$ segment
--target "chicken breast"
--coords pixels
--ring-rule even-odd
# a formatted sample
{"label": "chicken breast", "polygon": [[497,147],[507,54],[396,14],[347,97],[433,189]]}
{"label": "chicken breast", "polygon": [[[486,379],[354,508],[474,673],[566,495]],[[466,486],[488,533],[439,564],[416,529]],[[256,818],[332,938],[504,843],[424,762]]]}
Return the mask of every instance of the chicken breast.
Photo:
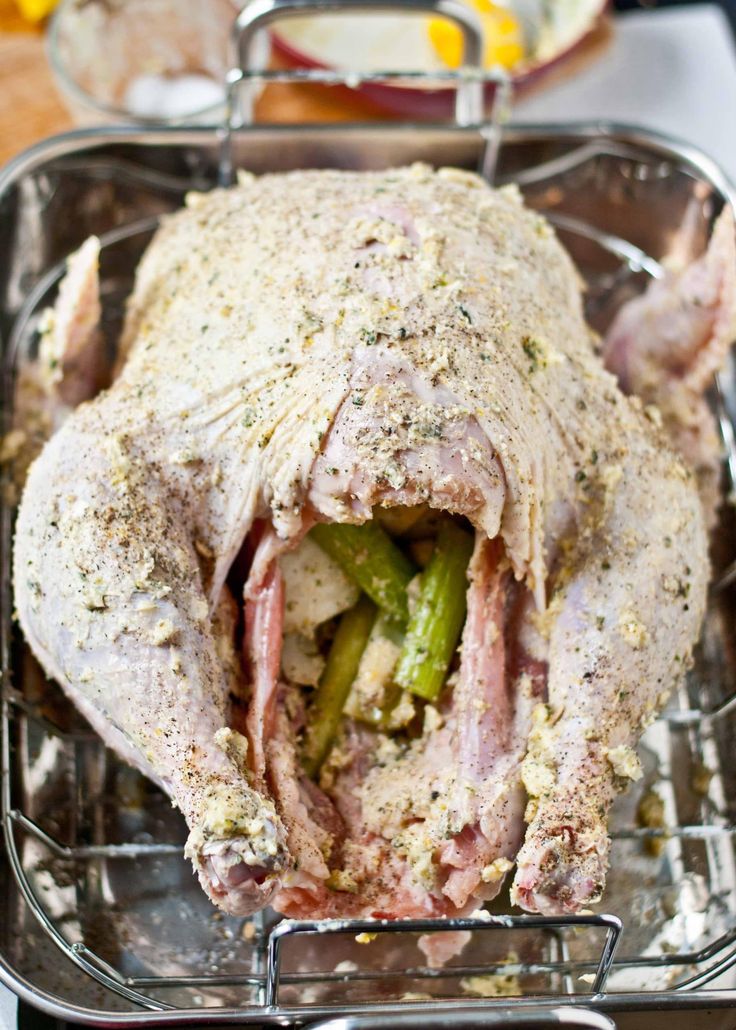
{"label": "chicken breast", "polygon": [[[209,896],[227,911],[245,914],[272,902],[283,912],[304,915],[437,915],[467,912],[496,892],[515,861],[514,900],[529,911],[572,912],[600,896],[608,863],[607,813],[616,792],[640,774],[635,743],[686,671],[703,614],[708,570],[706,531],[693,474],[671,450],[658,426],[604,369],[583,318],[579,277],[545,219],[525,209],[515,189],[493,190],[473,174],[418,166],[385,172],[316,171],[267,176],[190,199],[188,209],[167,218],[141,262],[124,332],[125,364],[111,389],[76,410],[31,469],[19,514],[15,545],[15,592],[21,625],[35,653],[110,745],[163,786],[190,824],[187,851]],[[279,674],[284,606],[279,554],[294,548],[314,522],[363,522],[383,507],[423,504],[467,518],[476,532],[460,666],[438,704],[425,706],[421,732],[403,743],[349,720],[317,784],[300,769],[303,696]],[[245,610],[245,668],[233,650],[233,609],[225,578],[245,543],[251,555]]]}

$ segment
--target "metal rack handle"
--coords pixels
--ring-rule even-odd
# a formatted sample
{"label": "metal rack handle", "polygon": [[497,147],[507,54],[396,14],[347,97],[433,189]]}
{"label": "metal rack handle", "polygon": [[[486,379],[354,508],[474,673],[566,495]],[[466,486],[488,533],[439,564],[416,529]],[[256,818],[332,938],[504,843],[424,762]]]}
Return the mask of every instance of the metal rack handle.
{"label": "metal rack handle", "polygon": [[[237,17],[233,26],[231,39],[233,63],[228,85],[253,71],[254,42],[258,33],[276,22],[306,15],[321,16],[328,14],[367,14],[384,12],[423,15],[431,14],[449,20],[461,31],[463,38],[462,68],[481,72],[483,64],[483,30],[478,14],[459,0],[392,0],[250,0]],[[455,102],[455,117],[458,124],[467,125],[481,121],[483,112],[483,87],[476,76],[458,84]]]}
{"label": "metal rack handle", "polygon": [[443,1009],[439,1006],[436,1012],[417,1014],[374,1014],[367,1016],[348,1016],[331,1019],[312,1024],[309,1030],[443,1030],[450,1025],[456,1030],[540,1030],[544,1028],[576,1028],[580,1030],[616,1030],[616,1024],[609,1016],[586,1007],[568,1006],[541,1007],[522,1004],[489,1008],[474,1004]]}

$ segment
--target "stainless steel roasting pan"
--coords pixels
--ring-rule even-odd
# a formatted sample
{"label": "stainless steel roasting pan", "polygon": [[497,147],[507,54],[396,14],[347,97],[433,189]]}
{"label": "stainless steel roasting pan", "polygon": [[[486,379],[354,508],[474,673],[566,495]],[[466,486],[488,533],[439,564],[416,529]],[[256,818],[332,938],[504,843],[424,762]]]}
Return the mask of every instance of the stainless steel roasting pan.
{"label": "stainless steel roasting pan", "polygon": [[[713,543],[714,578],[704,635],[688,683],[644,738],[641,751],[646,776],[615,805],[610,880],[598,914],[558,919],[523,916],[501,896],[484,919],[461,921],[474,932],[465,952],[444,970],[428,970],[416,945],[418,934],[447,929],[448,923],[281,923],[273,912],[246,921],[217,914],[199,889],[183,856],[184,822],[159,791],[111,754],[37,667],[13,623],[9,568],[14,500],[10,465],[5,464],[0,519],[2,704],[0,890],[0,979],[32,1004],[65,1019],[98,1026],[299,1025],[316,1022],[339,1028],[542,1026],[608,1026],[605,1013],[623,1027],[734,1027],[736,988],[736,539],[732,496],[736,482],[736,377],[732,364],[711,389],[724,440],[723,507]],[[662,261],[693,258],[704,250],[715,216],[735,195],[719,168],[692,148],[632,127],[604,124],[505,127],[482,121],[466,125],[379,125],[241,126],[232,135],[228,157],[233,166],[259,172],[311,167],[378,168],[417,161],[495,172],[496,183],[517,182],[530,204],[550,217],[586,280],[588,319],[602,330],[618,306],[662,272]],[[212,188],[223,175],[221,130],[104,129],[75,132],[46,141],[17,158],[0,175],[0,331],[5,429],[12,423],[17,369],[35,353],[39,313],[54,297],[65,257],[91,233],[101,236],[105,334],[112,354],[136,264],[161,214],[179,207],[187,190]],[[365,928],[379,931],[370,945],[354,939]]]}

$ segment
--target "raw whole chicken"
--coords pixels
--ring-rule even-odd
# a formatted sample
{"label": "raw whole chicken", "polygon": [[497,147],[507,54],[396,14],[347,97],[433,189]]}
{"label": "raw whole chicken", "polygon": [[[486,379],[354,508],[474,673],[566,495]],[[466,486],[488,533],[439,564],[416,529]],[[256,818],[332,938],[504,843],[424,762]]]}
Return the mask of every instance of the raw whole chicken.
{"label": "raw whole chicken", "polygon": [[[705,520],[694,473],[668,444],[657,410],[625,396],[596,353],[596,340],[583,319],[579,276],[545,219],[525,208],[515,188],[493,190],[471,173],[415,167],[383,172],[313,171],[245,179],[235,188],[190,197],[186,209],[166,219],[140,264],[121,343],[124,363],[111,388],[75,409],[31,468],[19,513],[15,542],[15,593],[20,622],[34,652],[110,746],[159,784],[185,815],[190,831],[186,850],[209,897],[229,913],[247,914],[268,904],[296,916],[437,916],[469,913],[496,894],[514,865],[513,903],[546,914],[575,912],[602,896],[608,859],[607,815],[615,794],[642,774],[634,747],[688,667],[704,611],[708,566]],[[695,328],[682,319],[681,363],[669,373],[682,379],[696,358],[709,374],[736,326],[732,219],[723,216],[718,246],[697,279],[706,309]],[[677,303],[679,279],[626,314],[608,345],[615,371],[652,365],[653,339],[637,365],[637,331],[657,304],[659,340]],[[86,326],[82,292],[74,322]],[[693,379],[693,397],[705,386],[706,373]]]}

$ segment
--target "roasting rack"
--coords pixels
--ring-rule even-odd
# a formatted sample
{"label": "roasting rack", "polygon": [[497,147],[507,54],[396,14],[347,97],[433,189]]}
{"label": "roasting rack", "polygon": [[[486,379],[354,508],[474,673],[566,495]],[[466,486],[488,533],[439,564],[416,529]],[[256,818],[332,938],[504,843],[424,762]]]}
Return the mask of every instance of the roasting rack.
{"label": "roasting rack", "polygon": [[[622,1026],[632,1011],[665,1009],[667,1025],[693,1026],[693,1009],[715,1011],[736,1003],[736,768],[731,760],[736,748],[736,554],[733,510],[725,503],[714,544],[714,580],[702,645],[688,681],[643,739],[643,783],[617,802],[612,823],[612,868],[602,913],[555,919],[514,913],[503,898],[472,920],[298,922],[267,913],[245,921],[215,914],[183,859],[184,824],[159,791],[106,750],[53,684],[48,684],[12,626],[9,566],[12,523],[11,468],[4,466],[4,503],[0,511],[2,715],[0,812],[6,850],[0,854],[0,977],[26,999],[66,1019],[106,1025],[303,1024],[341,1014],[345,1027],[471,1025],[585,1024],[592,1010],[613,1012]],[[355,84],[355,76],[332,73],[247,73],[249,39],[275,17],[305,9],[305,0],[254,0],[238,23],[239,59],[228,79],[228,122],[224,129],[84,130],[44,143],[15,161],[0,178],[0,239],[8,242],[0,264],[0,328],[4,361],[3,396],[7,430],[13,423],[19,369],[36,352],[39,314],[53,299],[68,254],[92,231],[101,236],[104,330],[113,353],[133,270],[161,215],[181,205],[185,192],[229,181],[237,167],[257,172],[302,167],[386,167],[419,159],[478,170],[498,183],[516,182],[529,202],[552,221],[587,282],[587,317],[601,331],[618,305],[663,273],[664,261],[701,254],[718,211],[735,198],[721,172],[698,151],[644,131],[615,125],[503,126],[508,96],[503,76],[474,71],[452,76],[460,92],[454,125],[258,126],[247,94],[258,79]],[[724,442],[724,496],[736,493],[736,371],[731,364],[714,384],[711,397]],[[467,929],[473,938],[457,961],[440,970],[428,968],[416,944],[420,935]],[[415,0],[413,10],[436,10],[462,21],[473,57],[473,19],[453,0]],[[483,111],[481,87],[489,77],[498,85],[490,111]]]}

